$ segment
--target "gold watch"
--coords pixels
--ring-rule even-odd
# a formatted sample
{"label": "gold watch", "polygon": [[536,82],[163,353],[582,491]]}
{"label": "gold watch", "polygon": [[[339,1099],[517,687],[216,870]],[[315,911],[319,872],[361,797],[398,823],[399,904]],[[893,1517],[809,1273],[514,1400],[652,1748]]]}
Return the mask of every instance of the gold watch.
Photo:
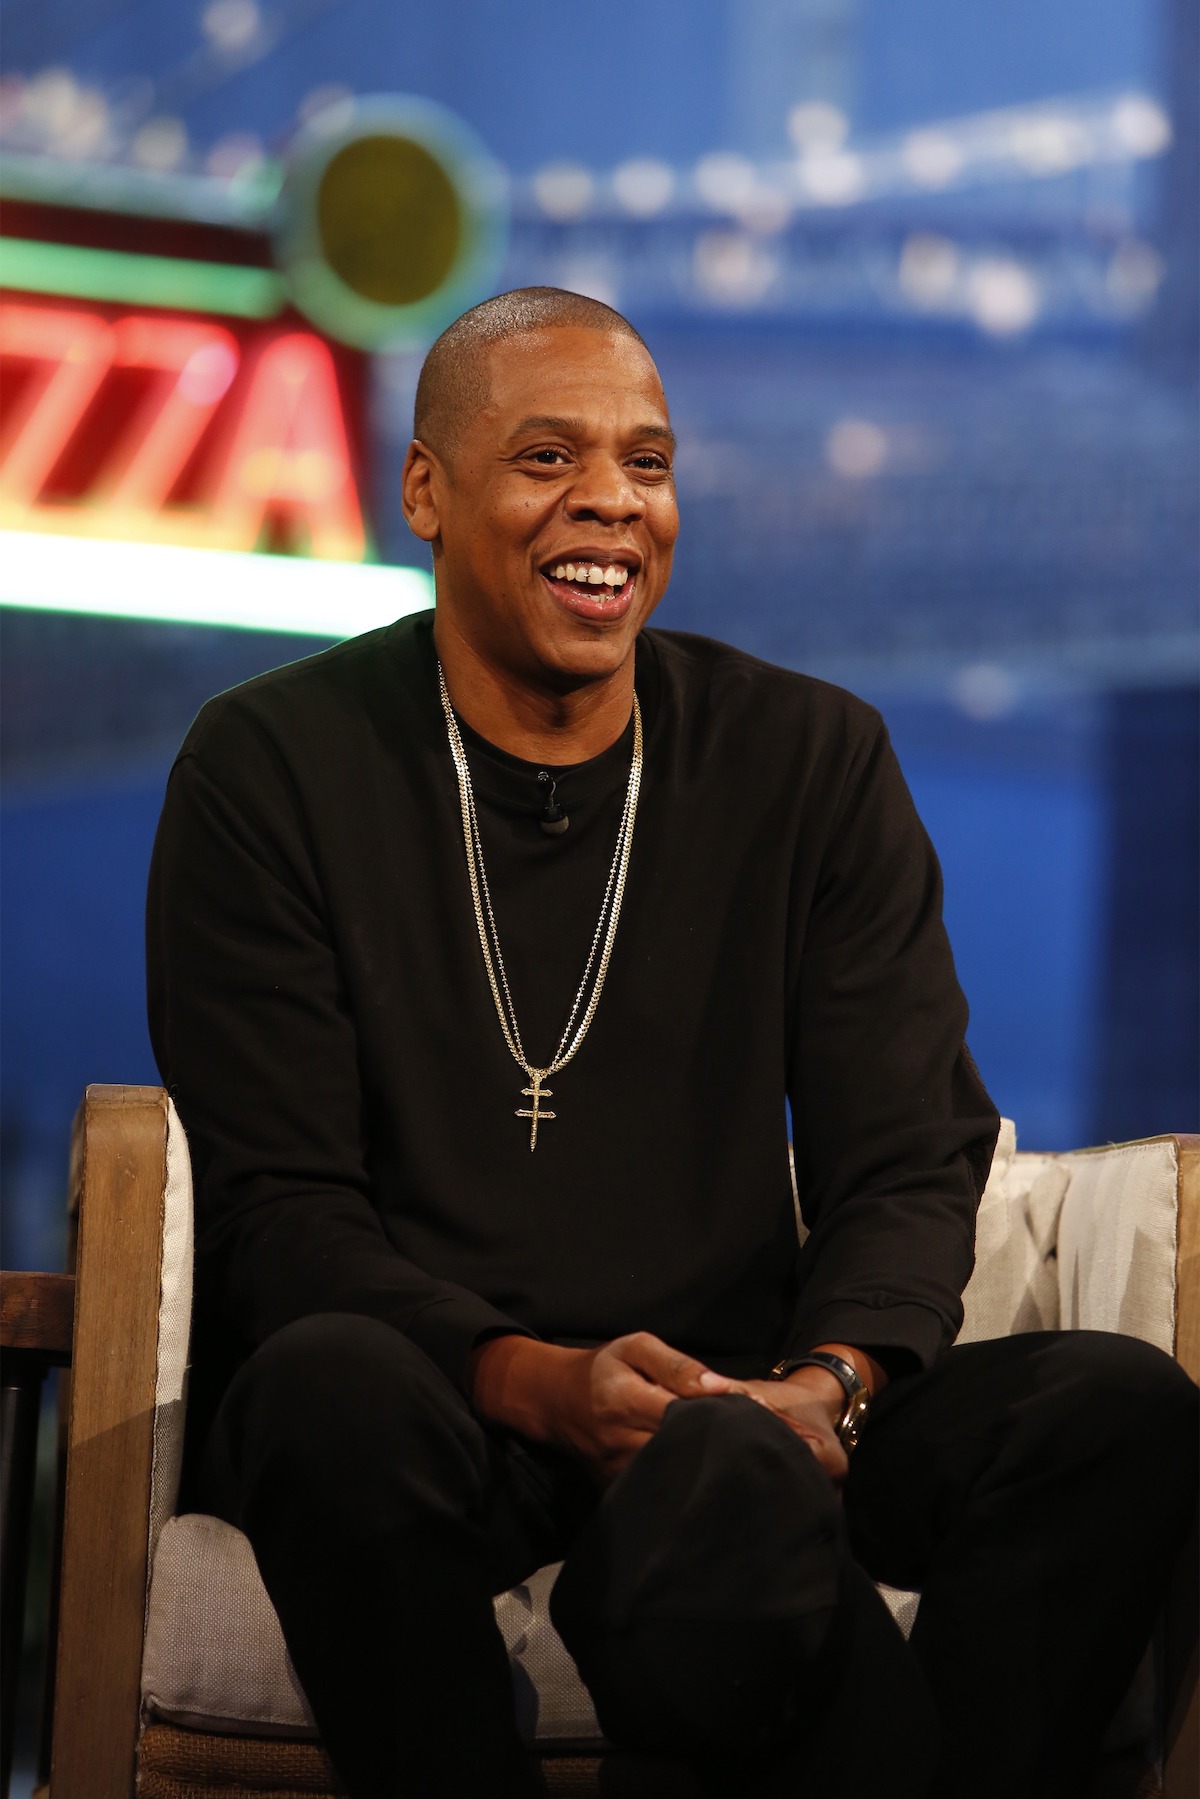
{"label": "gold watch", "polygon": [[869,1390],[852,1364],[844,1358],[827,1351],[815,1351],[782,1360],[771,1369],[770,1379],[783,1380],[795,1370],[805,1366],[817,1366],[832,1374],[842,1385],[846,1397],[844,1409],[834,1428],[839,1440],[848,1453],[857,1446],[860,1427],[868,1412],[871,1398]]}

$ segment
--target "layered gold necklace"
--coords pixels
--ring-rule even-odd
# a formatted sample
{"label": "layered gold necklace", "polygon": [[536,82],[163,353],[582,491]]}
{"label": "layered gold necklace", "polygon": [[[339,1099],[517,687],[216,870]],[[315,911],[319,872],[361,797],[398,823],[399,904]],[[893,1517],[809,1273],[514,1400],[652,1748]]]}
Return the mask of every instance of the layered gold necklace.
{"label": "layered gold necklace", "polygon": [[622,904],[635,823],[643,760],[642,720],[636,692],[633,701],[634,742],[625,801],[600,912],[579,986],[552,1060],[544,1067],[535,1067],[526,1055],[513,1003],[490,896],[471,777],[462,737],[439,661],[439,689],[459,790],[464,845],[475,918],[487,976],[504,1041],[528,1082],[520,1095],[530,1103],[516,1110],[515,1117],[530,1120],[530,1151],[536,1150],[539,1125],[557,1116],[543,1104],[554,1093],[545,1083],[565,1067],[577,1053],[592,1022],[606,978]]}

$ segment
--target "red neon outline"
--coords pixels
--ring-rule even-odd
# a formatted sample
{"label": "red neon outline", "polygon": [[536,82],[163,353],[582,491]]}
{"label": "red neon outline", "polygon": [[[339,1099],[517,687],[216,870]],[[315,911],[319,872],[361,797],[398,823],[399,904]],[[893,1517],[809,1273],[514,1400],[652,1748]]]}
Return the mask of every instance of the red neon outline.
{"label": "red neon outline", "polygon": [[293,528],[307,531],[310,553],[315,557],[361,560],[365,552],[364,528],[351,463],[336,372],[328,347],[312,333],[286,333],[266,343],[254,363],[250,384],[214,497],[214,523],[223,543],[248,550],[257,547],[269,511],[282,511]]}
{"label": "red neon outline", "polygon": [[5,302],[0,303],[0,354],[51,364],[42,380],[33,379],[11,415],[6,450],[0,469],[0,498],[19,509],[31,508],[112,364],[115,346],[112,328],[95,313]]}
{"label": "red neon outline", "polygon": [[[134,413],[87,499],[131,510],[155,513],[161,508],[213,414],[236,377],[240,359],[239,345],[231,333],[214,324],[131,315],[116,322],[116,365],[157,370],[174,379],[157,382]],[[230,359],[229,375],[206,396],[195,392],[198,383],[187,376],[197,368],[196,359],[211,350]]]}
{"label": "red neon outline", "polygon": [[[9,416],[0,465],[0,523],[61,533],[251,550],[259,546],[269,514],[282,515],[297,551],[317,557],[361,561],[367,550],[335,364],[327,346],[314,333],[286,332],[260,341],[247,380],[238,382],[229,406],[231,438],[212,458],[213,497],[209,505],[166,505],[167,496],[236,375],[204,392],[194,357],[212,349],[237,361],[240,343],[231,333],[210,322],[127,314],[111,325],[98,313],[54,306],[0,301],[0,354],[48,364],[45,374],[33,377]],[[119,366],[158,369],[171,379],[155,385],[115,443],[88,494],[70,502],[42,502],[39,494],[115,360]]]}

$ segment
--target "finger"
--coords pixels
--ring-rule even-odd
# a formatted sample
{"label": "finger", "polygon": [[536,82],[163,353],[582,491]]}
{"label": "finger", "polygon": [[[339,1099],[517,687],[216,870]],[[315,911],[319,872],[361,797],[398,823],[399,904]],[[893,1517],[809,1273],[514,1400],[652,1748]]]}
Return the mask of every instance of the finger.
{"label": "finger", "polygon": [[824,1459],[818,1457],[820,1464],[836,1488],[840,1491],[844,1486],[848,1473],[848,1459],[843,1450],[836,1457]]}
{"label": "finger", "polygon": [[696,1359],[672,1347],[650,1333],[640,1332],[618,1342],[614,1347],[622,1349],[622,1357],[644,1377],[678,1397],[692,1397],[702,1394],[722,1393],[737,1390],[739,1384],[718,1374]]}
{"label": "finger", "polygon": [[832,1428],[819,1415],[814,1419],[814,1409],[806,1404],[802,1409],[785,1404],[786,1390],[779,1391],[777,1403],[775,1390],[759,1391],[749,1390],[746,1395],[768,1410],[805,1442],[824,1471],[840,1487],[848,1473],[848,1453]]}
{"label": "finger", "polygon": [[847,1477],[849,1464],[846,1451],[836,1436],[820,1434],[787,1419],[786,1414],[776,1414],[782,1417],[807,1444],[818,1463],[833,1482],[840,1487]]}
{"label": "finger", "polygon": [[605,1395],[604,1410],[618,1428],[652,1432],[657,1429],[668,1406],[676,1402],[679,1396],[655,1380],[648,1378],[632,1365],[619,1366],[613,1373]]}

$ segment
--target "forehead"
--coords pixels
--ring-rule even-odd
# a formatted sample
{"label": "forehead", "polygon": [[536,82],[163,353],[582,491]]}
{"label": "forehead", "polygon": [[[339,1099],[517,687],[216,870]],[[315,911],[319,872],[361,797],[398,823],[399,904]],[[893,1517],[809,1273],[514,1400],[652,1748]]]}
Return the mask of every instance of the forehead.
{"label": "forehead", "polygon": [[556,413],[613,415],[631,410],[644,415],[643,423],[667,422],[667,404],[658,372],[646,348],[633,337],[590,328],[562,326],[537,330],[491,345],[487,361],[488,402],[483,414],[493,428],[502,432],[524,415]]}

